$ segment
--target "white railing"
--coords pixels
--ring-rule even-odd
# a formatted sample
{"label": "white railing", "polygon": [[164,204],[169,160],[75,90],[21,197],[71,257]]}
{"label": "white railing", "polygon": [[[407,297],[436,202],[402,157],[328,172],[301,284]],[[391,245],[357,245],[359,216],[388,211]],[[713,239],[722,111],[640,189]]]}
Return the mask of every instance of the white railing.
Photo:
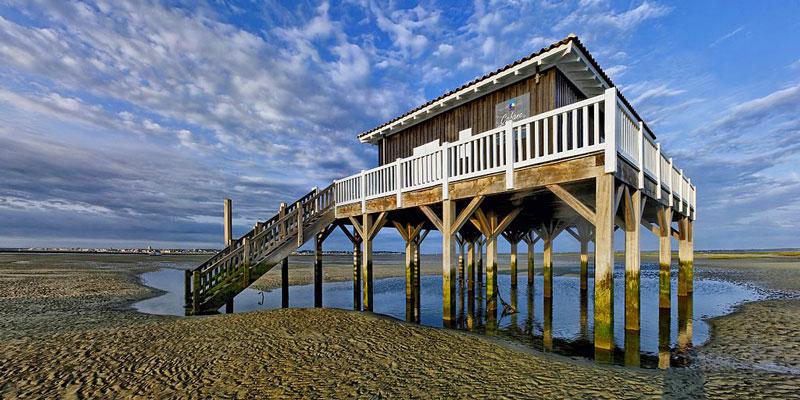
{"label": "white railing", "polygon": [[634,116],[622,102],[618,100],[617,115],[617,146],[619,154],[625,158],[633,165],[639,165],[639,144],[642,138],[642,134],[640,125]]}
{"label": "white railing", "polygon": [[[659,199],[663,190],[675,198],[680,211],[694,211],[696,194],[694,186],[661,150],[660,145],[653,143],[640,122],[612,88],[604,94],[486,131],[452,143],[444,143],[420,153],[336,181],[336,205],[343,205],[361,202],[363,211],[366,200],[393,195],[397,195],[397,206],[401,207],[402,193],[440,185],[446,189],[450,182],[505,172],[507,189],[513,189],[513,170],[531,165],[570,158],[590,153],[606,151],[606,171],[615,171],[617,154],[639,171],[639,188],[644,187],[645,177],[655,183]],[[607,141],[605,131],[613,128],[615,135]],[[447,196],[449,191],[444,189],[443,196]]]}
{"label": "white railing", "polygon": [[655,181],[657,177],[659,165],[658,164],[659,160],[659,156],[657,146],[653,143],[647,137],[643,137],[643,154],[644,158],[643,162],[644,172],[646,174]]}

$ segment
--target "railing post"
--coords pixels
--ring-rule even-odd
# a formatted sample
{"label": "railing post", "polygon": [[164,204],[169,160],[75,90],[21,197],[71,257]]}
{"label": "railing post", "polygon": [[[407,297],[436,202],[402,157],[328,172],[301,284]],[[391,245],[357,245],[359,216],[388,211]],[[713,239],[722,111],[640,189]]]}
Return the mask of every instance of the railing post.
{"label": "railing post", "polygon": [[448,142],[442,143],[441,150],[442,154],[441,158],[442,162],[442,199],[444,200],[449,198],[449,178],[450,170],[449,172],[450,160],[450,147]]}
{"label": "railing post", "polygon": [[669,157],[669,184],[670,182],[669,189],[669,206],[672,207],[674,203],[674,193],[676,189],[674,183],[674,172],[673,159]]}
{"label": "railing post", "polygon": [[397,208],[402,207],[402,182],[403,176],[402,170],[403,166],[401,158],[397,158],[395,162],[395,173],[396,195],[396,204]]}
{"label": "railing post", "polygon": [[604,111],[605,157],[605,173],[615,173],[617,165],[617,146],[616,142],[617,136],[616,132],[617,128],[616,118],[617,114],[617,91],[615,87],[604,90]]}
{"label": "railing post", "polygon": [[296,207],[297,219],[297,245],[298,247],[302,246],[303,242],[303,222],[304,206],[302,202],[298,202]]}
{"label": "railing post", "polygon": [[313,203],[313,209],[312,213],[315,213],[319,211],[318,203],[319,199],[316,195],[318,194],[318,186],[317,188],[316,186],[312,188],[312,192],[315,193],[312,195]]}
{"label": "railing post", "polygon": [[685,197],[684,182],[685,184],[683,170],[681,169],[678,171],[680,172],[679,181],[679,211],[684,212],[684,195]]}
{"label": "railing post", "polygon": [[643,122],[639,120],[638,127],[638,146],[637,150],[638,154],[638,166],[639,170],[638,177],[638,188],[643,190],[644,186],[644,152],[643,154],[644,131]]}
{"label": "railing post", "polygon": [[660,200],[662,196],[661,192],[662,190],[662,186],[661,181],[662,173],[661,169],[662,163],[661,147],[660,143],[656,143],[656,173],[657,189],[656,198]]}
{"label": "railing post", "polygon": [[361,170],[359,179],[360,183],[360,198],[361,202],[362,214],[366,212],[366,174],[364,170]]}
{"label": "railing post", "polygon": [[286,223],[284,220],[286,213],[286,203],[282,202],[281,201],[279,208],[278,218],[279,224],[279,238],[282,238],[286,236]]}
{"label": "railing post", "polygon": [[250,250],[251,244],[250,238],[246,237],[243,240],[243,275],[243,287],[249,286],[250,282]]}
{"label": "railing post", "polygon": [[506,190],[514,188],[514,159],[515,153],[514,149],[515,143],[512,125],[512,120],[507,120],[505,126],[505,148],[506,170],[505,176]]}
{"label": "railing post", "polygon": [[201,279],[200,278],[200,271],[197,269],[193,271],[193,280],[192,303],[192,314],[196,314],[199,312],[200,300],[200,287],[201,289],[200,283]]}

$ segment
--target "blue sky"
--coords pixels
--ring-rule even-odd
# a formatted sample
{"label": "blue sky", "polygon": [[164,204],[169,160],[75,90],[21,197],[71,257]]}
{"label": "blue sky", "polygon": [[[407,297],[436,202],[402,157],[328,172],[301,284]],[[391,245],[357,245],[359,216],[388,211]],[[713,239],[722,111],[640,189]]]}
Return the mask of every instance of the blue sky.
{"label": "blue sky", "polygon": [[[332,180],[375,165],[376,151],[357,142],[355,135],[469,80],[575,32],[656,133],[665,148],[698,186],[699,218],[695,226],[697,249],[799,247],[800,240],[800,1],[747,2],[713,1],[672,3],[652,1],[532,1],[456,3],[429,1],[423,3],[355,1],[323,3],[287,2],[89,2],[0,0],[0,246],[119,246],[218,247],[221,241],[222,198],[233,197],[237,234],[274,212],[281,201],[290,201],[314,186],[325,187]],[[387,229],[375,244],[377,249],[400,249],[398,234]],[[330,239],[329,248],[347,248],[339,233]],[[436,252],[439,237],[432,235],[423,249]],[[574,244],[563,238],[559,248],[572,251]],[[645,247],[653,248],[656,242],[645,233]]]}

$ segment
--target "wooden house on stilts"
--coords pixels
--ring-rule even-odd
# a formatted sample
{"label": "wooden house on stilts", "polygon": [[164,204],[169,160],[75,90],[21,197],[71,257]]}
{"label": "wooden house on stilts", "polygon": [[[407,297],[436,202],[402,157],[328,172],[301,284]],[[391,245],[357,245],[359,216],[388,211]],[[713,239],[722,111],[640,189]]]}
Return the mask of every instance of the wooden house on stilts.
{"label": "wooden house on stilts", "polygon": [[[419,320],[419,245],[430,229],[442,232],[442,307],[445,326],[455,321],[455,286],[459,262],[466,264],[466,280],[485,279],[489,324],[497,312],[497,242],[502,236],[512,247],[511,282],[517,282],[517,243],[527,243],[528,285],[533,285],[533,243],[543,241],[544,298],[552,298],[553,239],[566,232],[580,243],[580,286],[585,295],[593,276],[594,350],[599,355],[614,349],[614,229],[625,231],[625,331],[640,330],[640,233],[643,228],[660,238],[659,309],[671,309],[670,265],[672,237],[679,242],[678,298],[691,296],[693,276],[693,222],[696,217],[696,188],[656,141],[655,135],[605,74],[577,37],[571,36],[430,101],[386,123],[359,135],[361,141],[378,147],[377,167],[337,180],[325,190],[316,189],[294,203],[282,206],[279,213],[236,241],[226,229],[226,249],[186,275],[186,309],[189,314],[204,313],[232,303],[232,297],[276,264],[282,264],[285,296],[288,292],[286,256],[308,240],[315,240],[315,305],[322,306],[322,242],[335,229],[342,229],[354,245],[354,308],[373,310],[372,242],[381,228],[394,227],[406,243],[406,295],[409,319]],[[588,269],[589,243],[594,242],[594,271]],[[485,277],[477,264],[485,250]]]}

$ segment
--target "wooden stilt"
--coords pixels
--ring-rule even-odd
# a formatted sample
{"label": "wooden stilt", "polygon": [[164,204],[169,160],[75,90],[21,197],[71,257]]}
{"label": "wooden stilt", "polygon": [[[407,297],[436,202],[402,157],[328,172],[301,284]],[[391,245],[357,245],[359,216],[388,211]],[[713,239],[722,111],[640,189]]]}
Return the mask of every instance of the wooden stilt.
{"label": "wooden stilt", "polygon": [[671,236],[672,209],[667,206],[660,206],[658,211],[659,237],[659,308],[663,309],[667,309],[671,308]]}
{"label": "wooden stilt", "polygon": [[693,260],[692,221],[687,217],[681,217],[679,221],[679,253],[678,296],[687,296],[693,292]]}
{"label": "wooden stilt", "polygon": [[415,281],[417,272],[418,246],[419,235],[424,223],[412,224],[402,224],[394,221],[394,225],[401,237],[406,243],[405,249],[406,251],[405,258],[406,268],[405,266],[406,286],[406,320],[413,322],[415,319],[415,289],[416,285]]}
{"label": "wooden stilt", "polygon": [[[625,329],[638,331],[640,328],[640,241],[641,207],[642,200],[640,191],[635,189],[631,189],[626,186],[624,190],[625,206],[624,218],[625,222]],[[638,347],[635,352],[638,358]]]}
{"label": "wooden stilt", "polygon": [[667,308],[659,308],[659,318],[658,355],[658,369],[665,369],[670,367],[671,351],[671,310]]}
{"label": "wooden stilt", "polygon": [[386,222],[387,212],[381,212],[376,216],[366,213],[362,215],[362,221],[360,224],[357,219],[350,217],[350,220],[356,231],[362,239],[362,266],[361,270],[362,278],[362,308],[367,311],[373,311],[373,286],[372,255],[372,241],[377,234]]}
{"label": "wooden stilt", "polygon": [[455,318],[455,291],[456,251],[456,240],[453,228],[455,224],[456,216],[456,205],[454,200],[444,200],[442,204],[443,209],[441,223],[442,245],[442,267],[443,319],[445,326],[451,326]]}
{"label": "wooden stilt", "polygon": [[361,311],[361,251],[360,253],[362,239],[358,229],[354,225],[353,234],[342,224],[338,224],[340,229],[351,242],[353,245],[353,306],[354,310]]}
{"label": "wooden stilt", "polygon": [[282,304],[282,308],[289,308],[289,290],[288,267],[288,257],[281,260],[281,284]]}
{"label": "wooden stilt", "polygon": [[596,359],[603,359],[614,347],[613,316],[613,298],[614,232],[616,208],[615,199],[615,178],[613,174],[604,174],[596,178],[596,187],[595,200],[596,204],[595,229],[596,240],[595,245],[594,311],[594,340]]}
{"label": "wooden stilt", "polygon": [[530,231],[523,236],[523,241],[525,241],[527,248],[527,284],[530,291],[533,286],[535,273],[534,252],[534,245],[538,237],[533,237],[536,235],[532,232],[534,231]]}
{"label": "wooden stilt", "polygon": [[469,294],[474,294],[475,268],[475,254],[476,248],[474,240],[470,240],[467,245],[466,263],[467,267],[466,271],[467,279],[467,286]]}
{"label": "wooden stilt", "polygon": [[544,323],[543,326],[543,350],[548,352],[553,350],[553,346],[552,323],[553,314],[552,297],[544,297],[543,302]]}
{"label": "wooden stilt", "polygon": [[593,238],[594,232],[593,225],[584,218],[579,218],[576,222],[574,232],[571,228],[567,228],[567,231],[580,243],[580,288],[581,292],[586,292],[588,289],[588,270],[589,258],[588,251],[589,243]]}
{"label": "wooden stilt", "polygon": [[455,201],[448,199],[442,201],[442,218],[438,217],[434,211],[428,206],[421,206],[420,208],[430,221],[442,233],[442,248],[443,322],[445,326],[452,326],[455,319],[455,280],[457,259],[456,254],[456,235],[482,203],[484,196],[473,197],[470,203],[458,214]]}
{"label": "wooden stilt", "polygon": [[323,239],[320,233],[315,236],[314,268],[314,307],[322,307],[323,274],[322,267],[322,255],[323,251],[322,247]]}
{"label": "wooden stilt", "polygon": [[510,243],[510,263],[511,283],[511,287],[516,289],[517,283],[517,253],[518,241],[514,240]]}
{"label": "wooden stilt", "polygon": [[545,298],[552,298],[553,294],[552,285],[553,287],[553,259],[552,250],[553,242],[558,235],[566,228],[565,224],[559,221],[554,220],[546,224],[542,224],[538,230],[538,236],[542,238],[543,242],[543,275],[544,287],[543,294]]}
{"label": "wooden stilt", "polygon": [[226,314],[229,314],[234,312],[234,299],[233,297],[229,297],[226,301],[225,306],[225,310]]}

